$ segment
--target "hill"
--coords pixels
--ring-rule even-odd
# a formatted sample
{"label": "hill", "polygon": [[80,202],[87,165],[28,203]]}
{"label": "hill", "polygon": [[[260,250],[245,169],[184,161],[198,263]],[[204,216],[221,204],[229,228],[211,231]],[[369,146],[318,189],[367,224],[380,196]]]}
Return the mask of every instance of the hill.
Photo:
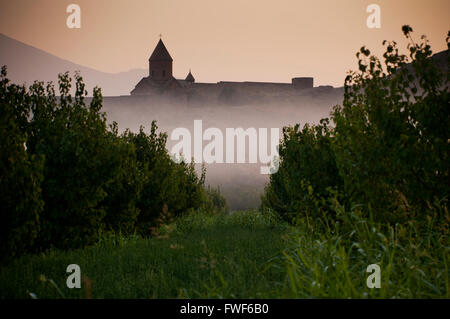
{"label": "hill", "polygon": [[103,96],[111,96],[128,95],[133,88],[135,83],[147,73],[147,70],[141,69],[135,69],[119,73],[105,73],[88,67],[82,66],[55,56],[44,51],[11,38],[0,33],[0,65],[7,65],[9,78],[14,82],[18,84],[26,83],[28,86],[36,80],[47,82],[50,81],[57,83],[57,77],[58,73],[68,71],[72,73],[79,70],[86,84],[89,94],[92,94],[92,88],[96,86],[102,87]]}

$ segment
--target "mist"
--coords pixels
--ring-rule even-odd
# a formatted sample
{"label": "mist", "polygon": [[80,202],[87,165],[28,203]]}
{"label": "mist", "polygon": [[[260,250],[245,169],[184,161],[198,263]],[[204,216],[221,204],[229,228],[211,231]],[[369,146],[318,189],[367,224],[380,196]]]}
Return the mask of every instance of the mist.
{"label": "mist", "polygon": [[[158,132],[164,132],[168,133],[167,146],[168,152],[179,140],[171,140],[171,133],[176,128],[188,128],[193,139],[194,120],[202,120],[203,132],[208,128],[214,127],[224,132],[226,128],[267,128],[269,133],[271,128],[278,128],[281,139],[283,127],[298,124],[302,126],[307,123],[318,123],[323,117],[328,117],[333,106],[341,103],[343,98],[343,88],[318,87],[303,90],[294,96],[282,97],[259,96],[252,99],[246,98],[236,98],[231,102],[208,102],[165,95],[108,97],[104,97],[103,110],[107,115],[108,123],[117,122],[121,132],[127,129],[134,132],[138,132],[141,125],[148,134],[153,120],[157,120]],[[206,184],[214,187],[218,187],[227,200],[231,210],[241,210],[258,208],[260,204],[260,197],[266,184],[269,180],[269,175],[260,175],[260,169],[265,163],[248,164],[248,154],[246,154],[246,163],[240,164],[222,163],[205,164],[206,172]],[[201,164],[196,164],[197,172],[201,172]],[[248,139],[246,145],[248,153]]]}

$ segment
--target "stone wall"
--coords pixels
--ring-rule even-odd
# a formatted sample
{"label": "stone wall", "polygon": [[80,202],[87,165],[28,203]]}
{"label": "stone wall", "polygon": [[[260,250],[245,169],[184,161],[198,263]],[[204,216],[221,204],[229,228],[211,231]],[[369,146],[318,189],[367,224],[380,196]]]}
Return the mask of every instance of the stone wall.
{"label": "stone wall", "polygon": [[292,85],[297,89],[304,89],[313,88],[313,84],[314,80],[312,77],[295,77],[297,78],[292,78]]}

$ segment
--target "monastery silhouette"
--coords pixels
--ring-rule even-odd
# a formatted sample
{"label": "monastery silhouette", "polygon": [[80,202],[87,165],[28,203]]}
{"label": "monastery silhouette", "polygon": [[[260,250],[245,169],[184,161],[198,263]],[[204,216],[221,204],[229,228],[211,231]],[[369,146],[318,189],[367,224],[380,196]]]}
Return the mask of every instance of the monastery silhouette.
{"label": "monastery silhouette", "polygon": [[[130,93],[134,96],[144,95],[155,95],[182,96],[204,100],[213,100],[230,103],[245,96],[249,99],[256,96],[260,97],[265,96],[287,96],[298,95],[298,92],[307,89],[313,89],[313,77],[298,77],[292,78],[292,83],[256,82],[251,82],[247,81],[241,82],[222,81],[215,83],[197,83],[190,70],[185,79],[176,79],[173,75],[173,60],[162,40],[160,39],[149,59],[149,75],[141,79]],[[333,88],[328,85],[327,88]]]}

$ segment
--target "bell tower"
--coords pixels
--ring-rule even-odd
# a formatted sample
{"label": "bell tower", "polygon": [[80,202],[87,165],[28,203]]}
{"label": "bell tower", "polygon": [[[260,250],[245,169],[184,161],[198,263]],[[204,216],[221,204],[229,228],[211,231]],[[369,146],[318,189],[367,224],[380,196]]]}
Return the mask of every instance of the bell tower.
{"label": "bell tower", "polygon": [[170,55],[163,42],[162,39],[160,39],[149,59],[149,75],[152,79],[159,80],[163,80],[172,78],[172,68],[173,60]]}

